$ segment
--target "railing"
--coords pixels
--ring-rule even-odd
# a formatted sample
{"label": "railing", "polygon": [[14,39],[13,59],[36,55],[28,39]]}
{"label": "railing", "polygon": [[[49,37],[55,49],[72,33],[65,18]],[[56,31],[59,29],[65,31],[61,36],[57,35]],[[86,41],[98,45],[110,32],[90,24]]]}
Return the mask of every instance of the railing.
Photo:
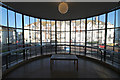
{"label": "railing", "polygon": [[[57,45],[57,54],[62,53],[70,54],[81,55],[82,55],[93,58],[107,63],[108,64],[109,64],[115,67],[120,70],[120,52],[118,52],[107,50],[100,48],[96,47],[86,46],[87,49],[86,50],[87,51],[86,54],[87,55],[85,55],[84,51],[85,51],[85,46],[81,45]],[[3,72],[8,69],[17,64],[21,62],[32,58],[35,57],[43,55],[51,54],[55,54],[55,45],[42,45],[44,46],[39,45],[38,46],[34,46],[22,48],[17,49],[6,52],[3,52],[2,55],[2,64]],[[71,53],[70,53],[70,49],[69,49],[71,46]],[[106,55],[104,55],[104,52],[106,52]],[[41,51],[41,46],[42,48],[42,54]],[[103,59],[106,58],[106,61]]]}
{"label": "railing", "polygon": [[45,53],[44,49],[48,48],[48,47],[52,47],[50,48],[51,50],[51,51],[48,52],[53,52],[53,50],[51,48],[55,47],[53,46],[55,45],[41,45],[43,46],[39,45],[38,46],[34,46],[22,48],[20,48],[13,50],[5,52],[2,53],[2,68],[3,72],[9,68],[15,65],[16,64],[20,63],[21,62],[29,59],[35,57],[43,55],[47,55],[46,54],[42,54],[41,52],[41,46],[43,51],[42,52]]}

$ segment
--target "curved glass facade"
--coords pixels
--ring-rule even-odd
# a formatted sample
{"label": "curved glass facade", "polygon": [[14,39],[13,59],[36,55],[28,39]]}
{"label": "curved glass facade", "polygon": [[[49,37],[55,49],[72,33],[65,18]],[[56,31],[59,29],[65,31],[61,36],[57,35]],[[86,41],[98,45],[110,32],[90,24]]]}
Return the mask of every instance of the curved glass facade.
{"label": "curved glass facade", "polygon": [[31,16],[25,15],[14,11],[5,7],[0,7],[2,10],[0,14],[2,14],[2,20],[0,23],[0,37],[2,58],[2,62],[3,70],[7,69],[13,65],[25,60],[38,56],[52,54],[61,54],[65,53],[66,54],[70,54],[81,55],[94,58],[103,61],[112,65],[119,69],[120,69],[120,9],[115,10],[104,14],[83,19],[71,20],[64,21],[50,20],[42,19]]}

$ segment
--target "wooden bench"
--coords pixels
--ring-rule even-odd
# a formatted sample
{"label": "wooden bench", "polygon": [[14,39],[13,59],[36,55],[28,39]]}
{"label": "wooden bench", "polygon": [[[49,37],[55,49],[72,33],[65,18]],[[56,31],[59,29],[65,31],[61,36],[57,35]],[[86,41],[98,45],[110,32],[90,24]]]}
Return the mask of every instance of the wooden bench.
{"label": "wooden bench", "polygon": [[55,54],[51,56],[50,61],[50,68],[52,71],[52,65],[53,65],[55,60],[67,60],[69,61],[73,60],[74,62],[74,66],[76,62],[76,68],[78,72],[78,59],[76,55],[71,55],[59,54]]}

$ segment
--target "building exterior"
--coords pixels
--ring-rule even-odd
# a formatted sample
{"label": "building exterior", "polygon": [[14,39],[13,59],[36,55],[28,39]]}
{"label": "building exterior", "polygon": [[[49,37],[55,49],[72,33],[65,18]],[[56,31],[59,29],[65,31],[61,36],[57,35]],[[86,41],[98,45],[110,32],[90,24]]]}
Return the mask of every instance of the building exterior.
{"label": "building exterior", "polygon": [[[87,30],[91,30],[87,32],[87,42],[97,42],[99,37],[99,43],[100,43],[104,44],[104,40],[103,36],[105,35],[105,31],[101,30],[99,30],[99,35],[98,32],[98,21],[95,22],[94,20],[92,23],[92,20],[88,20],[87,23]],[[84,33],[85,27],[85,23],[84,19],[80,24],[80,20],[75,20],[77,21],[72,21],[71,26],[72,26],[71,29],[71,33],[73,33],[71,37],[71,42],[85,42],[85,31]],[[70,22],[68,21],[61,21],[63,22],[58,21],[57,24],[57,39],[58,43],[61,42],[69,42],[70,40],[70,24],[69,26]],[[54,41],[55,41],[55,23],[53,22],[50,23],[50,21],[42,21],[42,42],[50,42],[50,39]],[[37,32],[33,31],[25,30],[24,33],[25,33],[24,35],[26,43],[30,41],[32,42],[30,43],[40,42],[40,32],[36,31]],[[114,33],[114,29],[107,30],[107,44],[112,44],[113,42]],[[40,22],[39,20],[36,22],[31,24],[24,27],[24,29],[29,29],[29,28],[34,30],[36,27],[36,30],[39,30],[40,28]],[[105,27],[105,23],[101,21],[99,21],[99,29],[104,29]],[[107,24],[107,28],[114,28],[114,25],[109,22]],[[94,30],[95,30],[96,28],[96,31],[91,31]],[[29,37],[31,37],[31,41],[30,39]],[[36,37],[36,42],[35,40]]]}

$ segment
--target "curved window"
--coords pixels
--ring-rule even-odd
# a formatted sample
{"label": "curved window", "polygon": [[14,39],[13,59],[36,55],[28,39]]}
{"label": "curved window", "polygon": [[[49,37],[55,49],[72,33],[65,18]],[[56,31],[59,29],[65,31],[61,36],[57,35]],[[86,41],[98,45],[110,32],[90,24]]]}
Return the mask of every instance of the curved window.
{"label": "curved window", "polygon": [[[42,19],[36,18],[32,16],[28,16],[23,14],[18,13],[3,7],[0,7],[2,10],[2,12],[0,12],[2,17],[2,21],[0,21],[0,43],[1,41],[3,47],[2,52],[5,52],[10,51],[14,49],[22,48],[26,47],[30,47],[29,51],[28,49],[29,57],[38,55],[38,54],[42,55],[59,53],[72,54],[81,55],[85,55],[87,56],[96,58],[102,61],[104,59],[105,60],[106,59],[109,61],[114,62],[114,60],[110,60],[116,58],[119,60],[118,55],[118,53],[116,53],[113,55],[114,54],[109,51],[117,52],[120,52],[120,9],[115,10],[107,13],[95,16],[89,18],[73,20],[61,21],[56,20]],[[23,50],[18,52],[23,56],[19,59],[23,59],[24,53],[28,53]],[[10,46],[15,46],[17,43],[17,47],[10,48],[12,47]],[[22,15],[24,15],[24,19],[22,19]],[[102,57],[106,55],[105,59]],[[23,23],[24,20],[24,24]],[[106,24],[107,22],[107,26]],[[32,49],[31,47],[32,45]]]}

